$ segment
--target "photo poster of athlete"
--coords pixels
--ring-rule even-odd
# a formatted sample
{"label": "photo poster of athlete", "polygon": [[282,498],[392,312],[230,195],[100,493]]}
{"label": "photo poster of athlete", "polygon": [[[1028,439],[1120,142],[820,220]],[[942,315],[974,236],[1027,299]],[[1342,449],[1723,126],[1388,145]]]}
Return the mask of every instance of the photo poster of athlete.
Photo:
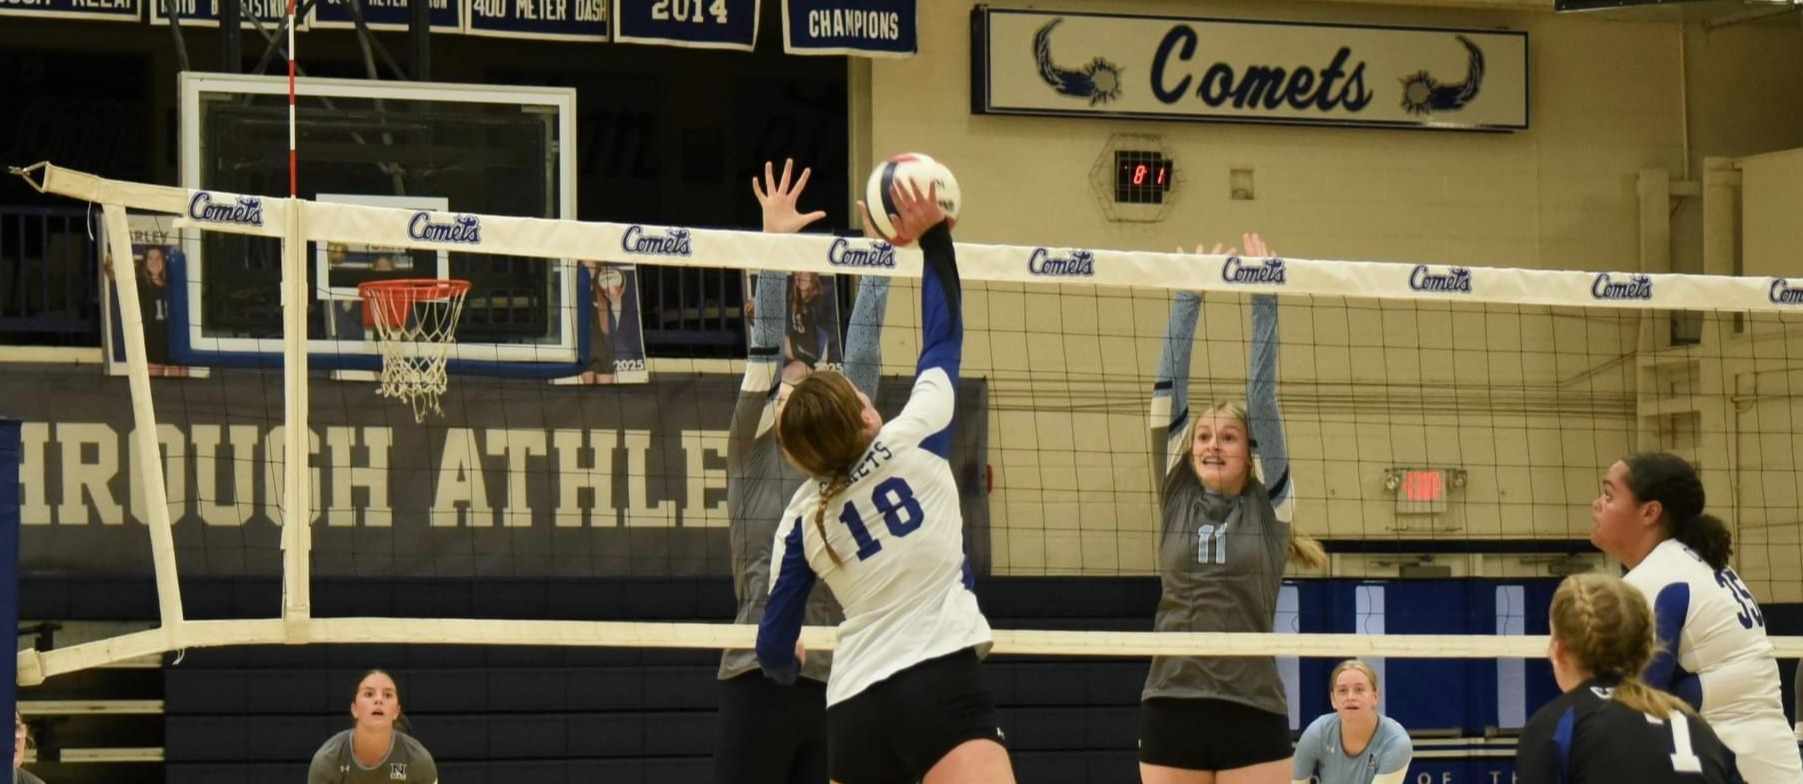
{"label": "photo poster of athlete", "polygon": [[[807,272],[788,272],[782,351],[785,366],[796,362],[814,370],[843,371],[843,345],[836,276]],[[747,272],[745,276],[745,312],[747,344],[750,340],[749,324],[754,315],[754,307],[757,273]]]}
{"label": "photo poster of athlete", "polygon": [[122,315],[114,276],[116,269],[129,269],[135,272],[149,375],[153,377],[206,377],[209,369],[172,365],[171,330],[177,328],[171,321],[171,288],[186,280],[183,236],[174,226],[177,215],[128,215],[133,260],[129,266],[115,265],[110,246],[102,236],[100,259],[102,276],[103,352],[105,373],[120,377],[127,374]]}
{"label": "photo poster of athlete", "polygon": [[584,370],[580,375],[554,382],[591,385],[642,384],[649,382],[641,314],[639,277],[636,265],[585,260],[578,266],[578,292],[587,292],[589,306],[582,309],[588,323],[588,347]]}

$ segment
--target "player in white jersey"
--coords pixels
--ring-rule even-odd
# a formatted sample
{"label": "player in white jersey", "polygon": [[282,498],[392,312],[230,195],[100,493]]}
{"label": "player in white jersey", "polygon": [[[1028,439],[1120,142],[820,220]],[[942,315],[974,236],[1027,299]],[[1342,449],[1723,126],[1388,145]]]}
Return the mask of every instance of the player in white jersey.
{"label": "player in white jersey", "polygon": [[1665,453],[1642,453],[1611,465],[1593,509],[1592,543],[1629,568],[1625,580],[1644,593],[1653,606],[1661,649],[1643,676],[1650,685],[1677,695],[1693,705],[1738,758],[1740,773],[1749,784],[1803,784],[1803,760],[1783,711],[1778,667],[1758,603],[1729,564],[1731,537],[1722,521],[1705,513],[1706,492],[1694,468],[1678,456]]}
{"label": "player in white jersey", "polygon": [[[751,334],[745,373],[735,404],[727,448],[727,504],[737,623],[757,624],[768,599],[770,551],[788,501],[805,477],[786,463],[778,450],[774,428],[778,387],[806,377],[814,368],[802,362],[786,362],[781,348],[790,275],[768,270],[758,273],[753,300],[747,303],[747,327]],[[825,693],[832,656],[824,651],[808,656],[797,683],[784,686],[763,676],[751,649],[724,651],[719,672],[720,689],[714,755],[714,784],[825,784],[828,780]],[[880,341],[889,285],[887,277],[868,276],[860,280],[843,353],[845,374],[858,387],[875,391],[881,366]],[[753,180],[766,232],[791,233],[824,216],[825,212],[800,213],[795,205],[811,174],[807,168],[794,180],[792,161],[785,163],[780,180],[767,162],[762,183]],[[837,604],[823,585],[809,599],[804,621],[810,625],[836,625],[842,618]]]}
{"label": "player in white jersey", "polygon": [[958,489],[948,460],[962,343],[961,290],[949,227],[935,192],[922,193],[898,183],[890,192],[899,234],[917,238],[925,260],[921,287],[922,349],[910,398],[896,419],[885,424],[866,396],[841,375],[822,371],[799,382],[779,400],[777,431],[784,457],[811,477],[791,499],[772,549],[772,590],[760,625],[756,651],[761,667],[775,680],[792,682],[800,666],[795,650],[808,594],[818,575],[839,599],[845,613],[827,690],[830,777],[841,784],[1010,784],[1015,780],[998,725],[993,698],[978,667],[993,638],[969,583]]}

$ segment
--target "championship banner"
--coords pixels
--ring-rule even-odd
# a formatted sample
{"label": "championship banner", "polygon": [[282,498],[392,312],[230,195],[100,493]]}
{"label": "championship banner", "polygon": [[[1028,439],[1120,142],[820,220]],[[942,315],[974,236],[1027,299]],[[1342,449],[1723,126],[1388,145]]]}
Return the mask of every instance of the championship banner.
{"label": "championship banner", "polygon": [[607,0],[465,0],[465,32],[472,35],[527,39],[588,42],[603,42],[609,40],[610,26]]}
{"label": "championship banner", "polygon": [[[362,16],[369,29],[379,31],[405,31],[410,29],[410,0],[357,0],[361,5]],[[317,0],[310,21],[313,27],[324,29],[354,29],[356,25],[350,0]],[[430,29],[434,32],[459,33],[464,31],[464,0],[429,0]]]}
{"label": "championship banner", "polygon": [[1529,127],[1528,38],[1526,32],[1303,24],[978,8],[972,10],[973,113],[1314,124],[1493,131],[1521,130]]}
{"label": "championship banner", "polygon": [[[317,577],[541,578],[615,576],[719,576],[729,574],[726,456],[729,425],[742,377],[717,374],[670,378],[633,386],[551,386],[538,381],[455,376],[442,404],[452,416],[415,425],[409,412],[360,385],[313,398],[310,444],[314,511],[311,562]],[[24,423],[18,488],[24,571],[94,576],[150,574],[152,565],[127,382],[93,370],[60,368],[0,375],[0,395]],[[210,381],[152,381],[179,570],[183,577],[270,576],[281,571],[282,381],[280,372],[217,370]],[[990,563],[986,486],[987,394],[984,380],[961,381],[951,462],[960,483],[971,564],[981,572]],[[906,403],[912,378],[884,378],[877,402],[887,417]]]}
{"label": "championship banner", "polygon": [[790,54],[815,55],[845,55],[875,57],[911,57],[918,52],[917,0],[784,0],[784,35],[785,51]]}
{"label": "championship banner", "polygon": [[647,44],[750,51],[754,48],[758,30],[759,0],[612,0],[613,17],[615,21],[614,40],[621,43]]}
{"label": "championship banner", "polygon": [[0,0],[0,16],[35,16],[68,19],[91,19],[133,22],[142,21],[142,7],[139,0]]}
{"label": "championship banner", "polygon": [[[183,27],[219,27],[222,3],[240,0],[145,0],[149,8],[150,22],[155,25],[168,25],[170,20],[164,4],[173,10]],[[242,28],[255,29],[258,21],[272,32],[282,24],[286,17],[286,0],[241,0],[240,14]],[[307,17],[297,17],[295,24],[298,31],[307,29]]]}

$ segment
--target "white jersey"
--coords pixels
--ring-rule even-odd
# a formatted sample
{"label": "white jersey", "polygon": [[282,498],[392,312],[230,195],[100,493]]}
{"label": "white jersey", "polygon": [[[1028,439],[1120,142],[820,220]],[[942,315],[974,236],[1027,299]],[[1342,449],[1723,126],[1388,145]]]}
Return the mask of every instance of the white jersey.
{"label": "white jersey", "polygon": [[926,260],[921,291],[923,346],[910,399],[899,415],[880,429],[863,457],[849,469],[850,484],[831,499],[820,526],[815,520],[825,482],[811,479],[796,492],[785,511],[772,552],[770,600],[760,624],[756,656],[764,670],[779,680],[793,679],[797,667],[792,649],[801,627],[805,598],[817,575],[840,601],[844,613],[827,690],[827,705],[835,705],[918,663],[973,647],[985,654],[993,636],[971,589],[959,493],[949,459],[962,340],[961,297],[949,231],[939,226],[918,239]]}
{"label": "white jersey", "polygon": [[1715,571],[1693,550],[1673,538],[1661,543],[1624,578],[1646,595],[1654,610],[1661,651],[1646,673],[1647,682],[1691,702],[1735,755],[1741,773],[1748,784],[1803,784],[1803,760],[1783,711],[1778,667],[1759,605],[1731,567]]}
{"label": "white jersey", "polygon": [[[813,523],[823,483],[810,481],[797,492],[785,513],[783,534],[775,544],[771,569],[783,580],[797,577],[782,571],[785,552],[799,544],[804,550],[807,566],[825,582],[846,610],[826,695],[830,707],[916,663],[991,642],[990,629],[967,582],[960,498],[947,458],[922,445],[923,439],[948,427],[955,405],[948,375],[932,369],[918,377],[908,404],[901,414],[882,428],[854,474],[851,485],[832,499],[826,516],[824,540]],[[842,561],[836,565],[826,550],[829,543]]]}

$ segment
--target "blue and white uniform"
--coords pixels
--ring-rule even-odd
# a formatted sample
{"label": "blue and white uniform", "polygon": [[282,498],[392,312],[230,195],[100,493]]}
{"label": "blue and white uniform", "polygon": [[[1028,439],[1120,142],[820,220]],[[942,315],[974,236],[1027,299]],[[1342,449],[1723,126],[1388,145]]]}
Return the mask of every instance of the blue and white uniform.
{"label": "blue and white uniform", "polygon": [[[823,540],[813,521],[826,480],[806,482],[789,504],[772,553],[773,586],[760,626],[756,651],[763,670],[778,681],[795,679],[798,665],[793,649],[800,632],[807,595],[818,578],[824,580],[845,609],[826,704],[833,706],[914,665],[973,647],[985,653],[993,636],[973,594],[965,555],[960,498],[949,459],[963,332],[959,286],[950,233],[941,225],[918,240],[926,258],[921,290],[923,340],[914,386],[904,410],[881,428],[863,457],[851,468],[852,483],[830,501]],[[843,563],[834,564],[825,547],[829,542]]]}
{"label": "blue and white uniform", "polygon": [[1674,538],[1661,542],[1624,579],[1644,593],[1653,606],[1661,650],[1645,673],[1646,682],[1690,702],[1736,756],[1740,773],[1749,784],[1803,784],[1803,764],[1793,732],[1784,714],[1777,661],[1757,602],[1731,567],[1714,571],[1698,554]]}

